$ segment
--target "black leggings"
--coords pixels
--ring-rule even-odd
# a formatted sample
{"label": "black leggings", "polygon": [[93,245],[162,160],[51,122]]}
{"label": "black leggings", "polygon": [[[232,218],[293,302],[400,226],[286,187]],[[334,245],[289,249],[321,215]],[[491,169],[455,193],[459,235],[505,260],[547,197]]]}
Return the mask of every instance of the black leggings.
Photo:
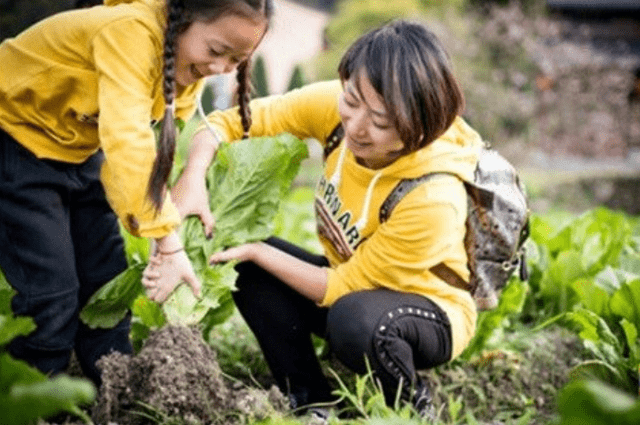
{"label": "black leggings", "polygon": [[[323,374],[312,344],[311,333],[326,338],[337,358],[356,373],[367,374],[366,357],[376,377],[382,385],[386,401],[391,406],[400,387],[403,400],[410,397],[409,391],[417,382],[416,369],[425,369],[447,362],[451,356],[451,334],[449,321],[444,312],[426,297],[383,289],[355,292],[342,297],[328,309],[320,307],[253,263],[245,262],[236,266],[239,276],[237,282],[238,291],[234,292],[233,297],[240,312],[257,338],[269,366],[280,389],[289,396],[293,407],[332,400],[330,386]],[[289,243],[276,238],[269,238],[267,243],[307,262],[320,266],[329,266],[326,258],[311,254]]]}

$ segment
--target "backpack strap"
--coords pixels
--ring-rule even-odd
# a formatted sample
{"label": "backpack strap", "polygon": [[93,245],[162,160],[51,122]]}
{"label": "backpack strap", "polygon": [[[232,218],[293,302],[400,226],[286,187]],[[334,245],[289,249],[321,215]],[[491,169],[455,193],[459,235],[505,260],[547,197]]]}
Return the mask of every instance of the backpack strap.
{"label": "backpack strap", "polygon": [[324,152],[323,154],[323,158],[325,161],[330,154],[339,144],[344,137],[345,133],[342,123],[341,121],[332,131],[327,138],[325,142]]}
{"label": "backpack strap", "polygon": [[[380,208],[379,217],[380,223],[384,223],[389,217],[392,211],[404,196],[416,187],[438,175],[454,175],[446,172],[435,172],[411,179],[404,179],[400,181],[387,197]],[[430,272],[448,284],[457,288],[469,291],[472,289],[469,283],[459,276],[455,271],[442,262],[428,269]]]}
{"label": "backpack strap", "polygon": [[411,179],[404,179],[400,181],[387,197],[380,208],[379,217],[380,223],[384,223],[389,217],[395,207],[405,195],[419,185],[429,180],[438,175],[454,175],[446,172],[434,172],[432,173],[428,173],[419,177]]}

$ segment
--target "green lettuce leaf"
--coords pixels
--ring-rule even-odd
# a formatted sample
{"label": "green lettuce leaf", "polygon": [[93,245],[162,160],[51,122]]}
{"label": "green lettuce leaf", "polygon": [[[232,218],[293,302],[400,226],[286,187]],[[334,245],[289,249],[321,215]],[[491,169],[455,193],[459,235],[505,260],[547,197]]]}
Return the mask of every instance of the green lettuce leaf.
{"label": "green lettuce leaf", "polygon": [[2,415],[3,423],[19,425],[33,423],[40,418],[62,412],[72,413],[82,418],[86,423],[90,423],[90,418],[82,410],[79,406],[90,403],[94,400],[96,393],[95,388],[89,380],[81,378],[74,378],[64,375],[49,379],[42,373],[23,362],[12,358],[6,353],[0,353],[0,411]]}
{"label": "green lettuce leaf", "polygon": [[[207,185],[210,196],[210,207],[217,222],[213,239],[207,239],[201,222],[195,217],[187,219],[181,228],[181,235],[187,253],[202,284],[202,296],[197,300],[186,285],[181,285],[162,306],[169,323],[186,325],[203,322],[206,329],[229,315],[229,294],[235,287],[236,274],[232,264],[209,266],[208,259],[213,253],[225,248],[253,241],[263,240],[273,234],[274,220],[282,200],[298,172],[301,161],[308,156],[307,146],[303,141],[289,134],[284,134],[277,137],[265,137],[248,139],[230,144],[222,144],[207,175]],[[222,309],[223,314],[216,314],[217,309]]]}
{"label": "green lettuce leaf", "polygon": [[[210,207],[216,219],[215,236],[211,239],[206,238],[202,224],[198,218],[190,217],[181,225],[180,234],[187,254],[202,285],[202,295],[198,300],[186,284],[179,285],[162,306],[161,310],[169,323],[186,325],[201,322],[206,328],[227,318],[233,310],[230,292],[235,289],[236,274],[232,264],[209,266],[208,259],[212,254],[224,248],[267,238],[273,233],[273,222],[281,201],[299,170],[300,162],[308,156],[307,145],[302,141],[288,133],[275,137],[253,138],[221,145],[207,174],[206,181],[210,197]],[[152,327],[164,324],[151,307],[140,281],[149,256],[149,246],[147,240],[125,235],[125,244],[130,267],[98,291],[81,312],[81,319],[91,327],[112,327],[124,317],[129,309],[134,308],[134,314],[143,314],[144,318],[133,317],[137,335],[144,335],[146,326]],[[146,301],[137,301],[142,297]]]}
{"label": "green lettuce leaf", "polygon": [[92,328],[111,328],[118,324],[125,316],[136,299],[143,291],[141,280],[144,268],[144,264],[136,264],[129,267],[97,291],[91,298],[89,302],[83,309],[79,315],[82,321]]}
{"label": "green lettuce leaf", "polygon": [[558,398],[558,409],[560,416],[559,425],[608,425],[612,424],[621,425],[630,425],[640,423],[640,401],[631,395],[602,382],[592,380],[572,382],[562,389]]}

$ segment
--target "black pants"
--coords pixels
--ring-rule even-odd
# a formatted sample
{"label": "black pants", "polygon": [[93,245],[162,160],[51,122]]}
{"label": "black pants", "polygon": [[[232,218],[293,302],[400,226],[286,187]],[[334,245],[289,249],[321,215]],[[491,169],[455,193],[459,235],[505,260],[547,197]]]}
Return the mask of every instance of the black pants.
{"label": "black pants", "polygon": [[[344,296],[328,309],[320,307],[253,263],[245,262],[235,267],[240,274],[237,281],[238,291],[233,293],[237,307],[257,338],[269,366],[280,389],[289,396],[293,407],[332,400],[329,383],[323,374],[311,340],[311,333],[327,339],[331,348],[341,362],[359,374],[367,374],[366,357],[376,377],[382,385],[386,401],[391,406],[399,389],[404,400],[409,400],[411,388],[417,384],[416,370],[433,367],[448,361],[451,356],[451,331],[448,319],[442,310],[425,297],[382,289],[357,292]],[[267,243],[309,263],[321,266],[328,266],[326,258],[311,254],[278,238],[270,238]]]}
{"label": "black pants", "polygon": [[98,358],[112,350],[128,353],[132,351],[128,336],[130,319],[127,318],[113,329],[90,329],[79,321],[79,312],[96,290],[127,267],[124,248],[116,216],[108,204],[99,177],[103,154],[96,154],[82,164],[77,165],[38,159],[0,129],[0,266],[10,284],[18,292],[11,301],[14,314],[32,317],[38,327],[28,336],[15,339],[8,349],[14,357],[25,360],[44,372],[58,373],[66,369],[73,348],[85,374],[99,386],[101,374],[94,364]]}

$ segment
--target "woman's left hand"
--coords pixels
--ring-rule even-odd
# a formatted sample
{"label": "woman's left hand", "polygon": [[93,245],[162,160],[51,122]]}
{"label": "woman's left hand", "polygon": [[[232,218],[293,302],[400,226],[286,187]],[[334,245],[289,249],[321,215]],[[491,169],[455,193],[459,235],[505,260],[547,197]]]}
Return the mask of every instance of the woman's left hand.
{"label": "woman's left hand", "polygon": [[257,244],[253,243],[249,243],[230,248],[213,254],[209,259],[209,263],[212,264],[227,262],[232,260],[247,261],[252,259],[252,250],[256,249]]}

